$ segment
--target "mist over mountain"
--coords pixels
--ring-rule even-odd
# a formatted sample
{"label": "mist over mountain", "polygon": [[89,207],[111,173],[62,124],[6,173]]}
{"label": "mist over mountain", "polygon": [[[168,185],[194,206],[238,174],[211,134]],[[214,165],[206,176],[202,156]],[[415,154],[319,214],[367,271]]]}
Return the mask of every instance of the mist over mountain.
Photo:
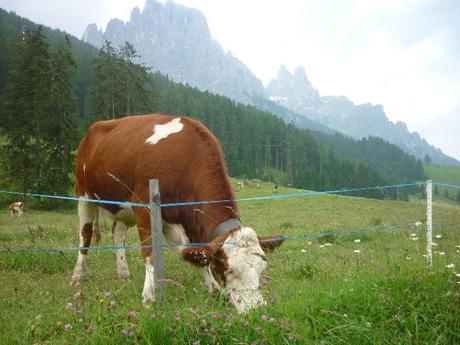
{"label": "mist over mountain", "polygon": [[88,25],[82,40],[100,48],[105,41],[110,41],[113,46],[118,46],[127,41],[133,44],[142,58],[142,62],[175,81],[228,97],[235,101],[256,106],[264,110],[269,111],[302,128],[307,128],[331,133],[337,131],[357,139],[369,136],[380,137],[400,147],[405,151],[421,159],[428,155],[434,164],[460,164],[457,160],[445,155],[438,149],[428,143],[416,132],[410,133],[403,122],[394,123],[388,120],[382,106],[368,104],[356,105],[343,96],[334,96],[320,97],[319,93],[310,82],[303,67],[298,67],[292,75],[284,66],[280,69],[277,78],[271,81],[265,89],[261,81],[240,61],[229,52],[225,52],[219,43],[211,36],[205,16],[200,11],[180,5],[172,1],[162,3],[155,0],[147,0],[143,11],[136,7],[132,11],[130,20],[126,23],[118,19],[112,19],[104,32],[94,24]]}

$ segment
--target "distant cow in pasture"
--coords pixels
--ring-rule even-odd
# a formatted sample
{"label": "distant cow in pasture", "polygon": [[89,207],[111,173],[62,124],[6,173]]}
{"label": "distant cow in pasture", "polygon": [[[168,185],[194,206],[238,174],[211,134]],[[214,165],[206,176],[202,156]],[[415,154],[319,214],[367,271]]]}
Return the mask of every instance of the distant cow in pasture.
{"label": "distant cow in pasture", "polygon": [[[183,259],[203,268],[204,279],[210,292],[225,291],[230,301],[240,313],[266,304],[259,290],[259,278],[268,263],[264,251],[273,250],[281,244],[281,236],[258,237],[255,231],[241,223],[234,193],[227,174],[222,150],[218,141],[202,124],[190,118],[160,114],[132,116],[116,120],[98,122],[92,125],[78,147],[76,170],[76,195],[81,197],[142,203],[149,203],[149,179],[158,179],[162,203],[193,201],[227,200],[221,203],[205,203],[197,205],[162,208],[163,232],[168,243],[178,245]],[[136,224],[142,245],[151,244],[150,216],[148,208],[130,207],[102,204],[102,208],[116,221],[113,233],[115,247],[125,245],[127,228]],[[90,246],[93,229],[93,222],[98,206],[82,200],[77,204],[80,224],[80,247]],[[154,302],[154,268],[152,264],[152,248],[145,246],[142,250],[146,273],[142,295],[144,306]],[[72,283],[81,283],[85,278],[87,249],[80,249],[72,279]],[[115,250],[118,278],[128,278],[129,272],[124,248]],[[210,243],[197,247],[186,247],[188,243]]]}
{"label": "distant cow in pasture", "polygon": [[242,191],[244,188],[244,183],[242,181],[238,181],[240,182],[237,182],[237,186],[236,190],[238,191]]}
{"label": "distant cow in pasture", "polygon": [[257,179],[247,179],[243,181],[243,184],[246,186],[256,188],[261,188],[261,181]]}
{"label": "distant cow in pasture", "polygon": [[23,215],[24,207],[24,203],[22,202],[14,202],[9,205],[9,215],[14,216],[15,214],[19,217]]}

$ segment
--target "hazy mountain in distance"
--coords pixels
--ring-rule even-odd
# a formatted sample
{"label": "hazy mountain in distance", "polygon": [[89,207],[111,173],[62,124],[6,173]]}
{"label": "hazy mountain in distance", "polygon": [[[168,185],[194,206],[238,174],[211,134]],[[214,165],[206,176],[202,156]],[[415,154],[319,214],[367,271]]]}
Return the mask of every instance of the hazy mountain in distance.
{"label": "hazy mountain in distance", "polygon": [[270,81],[267,87],[269,98],[292,111],[296,112],[337,131],[358,139],[370,136],[379,137],[402,148],[406,152],[422,159],[427,155],[431,158],[432,162],[437,164],[456,165],[460,164],[457,160],[446,155],[439,149],[431,145],[416,132],[410,132],[404,122],[391,122],[386,116],[384,109],[381,105],[373,105],[369,103],[356,105],[344,96],[330,96],[320,97],[318,92],[310,83],[303,68],[299,66],[292,75],[283,65],[279,71],[277,78]]}
{"label": "hazy mountain in distance", "polygon": [[113,19],[109,22],[105,31],[99,30],[95,24],[90,24],[84,33],[83,40],[99,48],[106,40],[111,42],[113,46],[117,47],[127,41],[133,44],[142,58],[142,62],[177,82],[186,83],[190,85],[222,95],[243,103],[248,103],[250,95],[265,95],[265,90],[261,81],[255,77],[247,67],[229,52],[225,52],[219,43],[211,37],[206,19],[200,11],[180,5],[172,1],[161,3],[155,0],[147,0],[142,12],[136,7],[132,11],[130,20],[125,23],[118,19]]}

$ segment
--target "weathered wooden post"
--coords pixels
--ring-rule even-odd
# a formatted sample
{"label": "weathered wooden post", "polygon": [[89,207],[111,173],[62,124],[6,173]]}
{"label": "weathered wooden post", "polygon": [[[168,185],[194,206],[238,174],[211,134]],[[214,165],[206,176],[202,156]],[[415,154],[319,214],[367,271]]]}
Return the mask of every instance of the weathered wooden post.
{"label": "weathered wooden post", "polygon": [[426,250],[427,252],[427,261],[430,268],[432,267],[432,180],[427,180],[426,183],[426,187],[427,209],[427,214],[426,212],[427,218],[426,224],[427,228],[427,236],[426,234],[427,240]]}
{"label": "weathered wooden post", "polygon": [[154,270],[155,288],[155,295],[157,303],[162,304],[165,302],[165,290],[164,261],[163,254],[162,231],[161,200],[159,190],[158,179],[152,179],[149,181],[150,195],[150,214],[152,246],[153,253],[152,257]]}

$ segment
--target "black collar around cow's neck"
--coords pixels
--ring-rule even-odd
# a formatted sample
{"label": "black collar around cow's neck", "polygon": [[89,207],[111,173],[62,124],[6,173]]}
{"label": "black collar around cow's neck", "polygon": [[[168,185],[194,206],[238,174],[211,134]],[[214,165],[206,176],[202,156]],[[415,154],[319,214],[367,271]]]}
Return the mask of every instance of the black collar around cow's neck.
{"label": "black collar around cow's neck", "polygon": [[212,232],[211,235],[211,240],[213,240],[219,236],[239,227],[242,225],[239,219],[233,218],[231,218],[227,220],[218,225]]}

